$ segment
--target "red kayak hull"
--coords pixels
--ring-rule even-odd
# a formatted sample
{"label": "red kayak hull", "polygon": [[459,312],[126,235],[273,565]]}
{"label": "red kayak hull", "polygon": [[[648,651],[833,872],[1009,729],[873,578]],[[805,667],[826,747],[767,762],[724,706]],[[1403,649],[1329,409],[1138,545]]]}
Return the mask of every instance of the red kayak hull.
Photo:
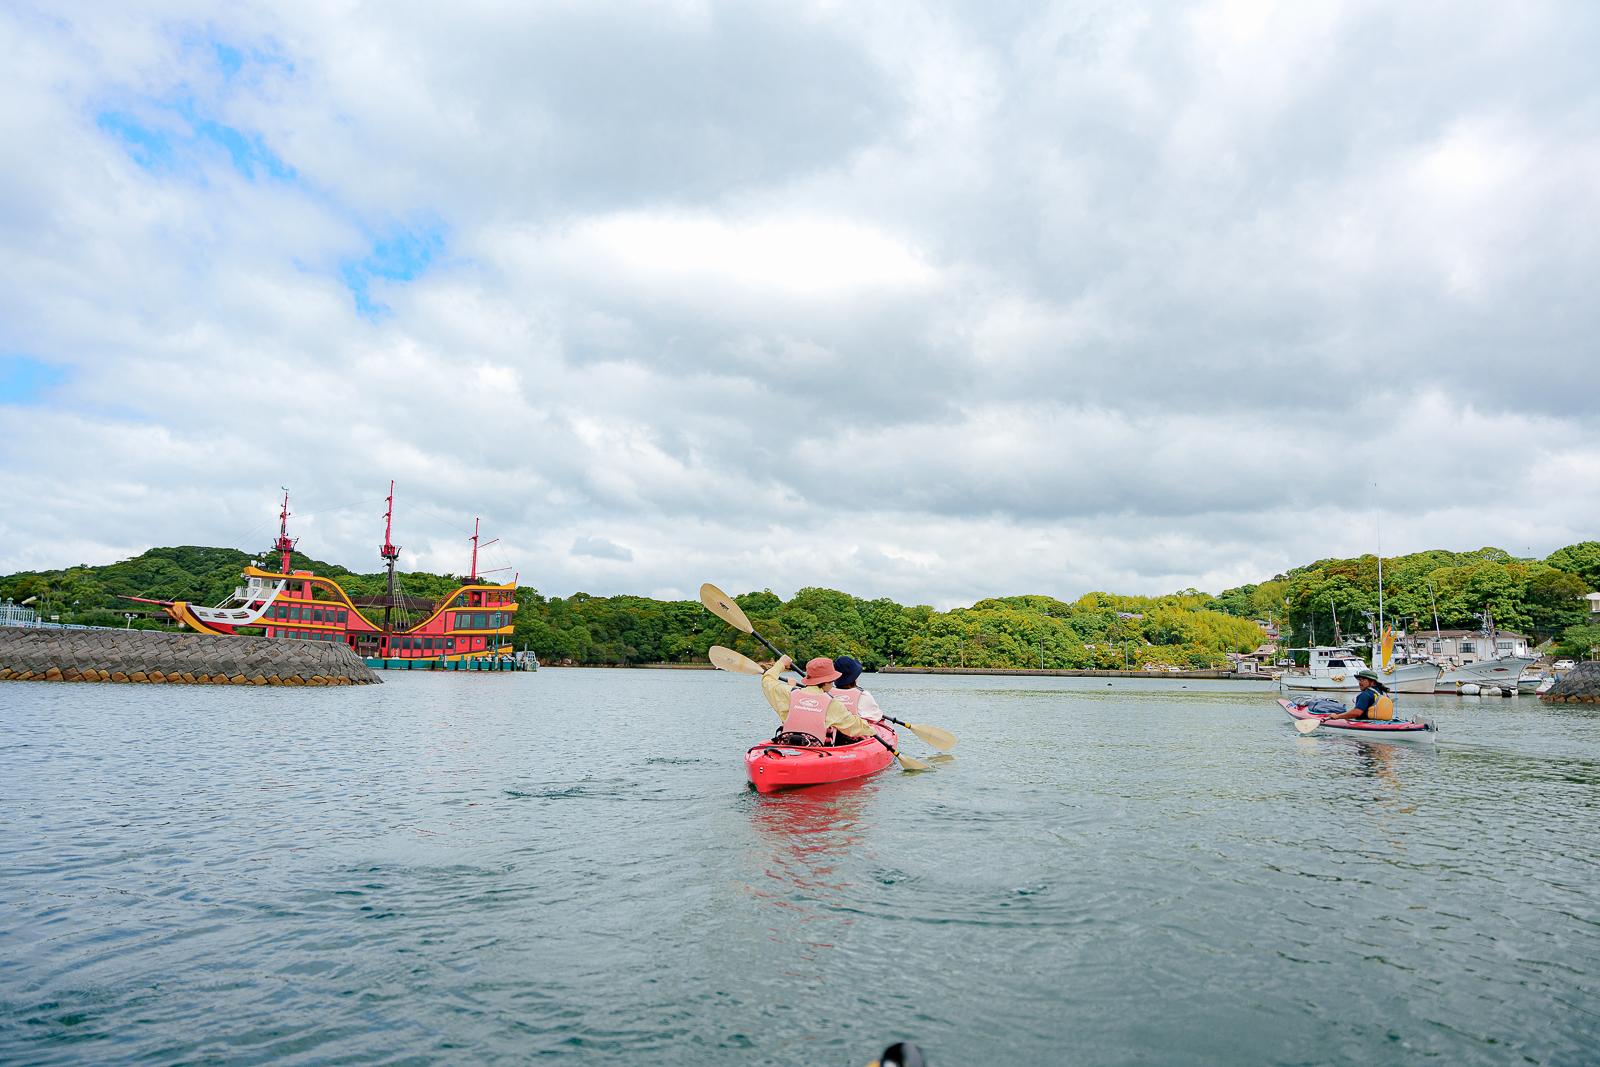
{"label": "red kayak hull", "polygon": [[[842,781],[872,775],[886,768],[895,758],[878,740],[865,739],[848,745],[814,748],[803,748],[767,742],[750,747],[745,756],[745,768],[750,781],[760,793],[770,793],[785,789]],[[897,735],[886,725],[875,726],[880,737],[891,745],[897,745]]]}
{"label": "red kayak hull", "polygon": [[1286,699],[1278,699],[1279,703],[1290,717],[1297,720],[1314,719],[1322,720],[1322,728],[1331,731],[1340,731],[1366,736],[1381,736],[1390,738],[1421,739],[1432,739],[1436,731],[1429,723],[1416,721],[1390,722],[1354,720],[1327,721],[1326,717],[1313,714],[1306,710],[1306,705],[1296,703]]}

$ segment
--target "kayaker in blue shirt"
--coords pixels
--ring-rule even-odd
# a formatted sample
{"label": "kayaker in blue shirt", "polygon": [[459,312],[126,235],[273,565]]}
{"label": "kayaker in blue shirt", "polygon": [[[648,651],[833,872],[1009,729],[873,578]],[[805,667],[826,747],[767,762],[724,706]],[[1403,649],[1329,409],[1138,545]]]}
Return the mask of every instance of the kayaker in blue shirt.
{"label": "kayaker in blue shirt", "polygon": [[1388,695],[1389,691],[1376,673],[1369,669],[1364,669],[1356,673],[1359,690],[1352,708],[1342,713],[1326,716],[1323,721],[1354,719],[1377,721],[1390,721],[1396,718],[1394,702]]}

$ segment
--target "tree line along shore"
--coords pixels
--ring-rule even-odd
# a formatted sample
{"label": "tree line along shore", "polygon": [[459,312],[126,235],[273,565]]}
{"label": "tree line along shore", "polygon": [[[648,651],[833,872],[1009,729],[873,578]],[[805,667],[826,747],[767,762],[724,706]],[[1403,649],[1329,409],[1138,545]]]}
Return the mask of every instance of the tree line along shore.
{"label": "tree line along shore", "polygon": [[[1378,559],[1371,556],[1313,562],[1261,582],[1210,594],[1189,588],[1159,597],[1090,592],[1070,601],[1044,595],[998,596],[947,611],[880,598],[866,599],[828,588],[804,588],[787,600],[765,590],[735,597],[760,632],[796,654],[852,654],[873,670],[885,666],[1068,670],[1137,670],[1149,665],[1190,669],[1225,669],[1230,654],[1250,653],[1277,636],[1285,647],[1332,641],[1336,613],[1345,639],[1367,636],[1378,609]],[[1476,629],[1486,609],[1499,629],[1525,633],[1558,654],[1585,658],[1600,642],[1600,616],[1592,616],[1585,595],[1600,587],[1600,540],[1564,547],[1542,559],[1520,558],[1496,547],[1467,552],[1436,550],[1383,559],[1384,613],[1420,636],[1441,628]],[[697,662],[711,644],[725,644],[757,657],[765,652],[691,600],[665,601],[629,595],[548,597],[527,586],[519,587],[514,641],[546,662],[597,665]],[[238,584],[240,570],[253,557],[236,549],[185,546],[154,549],[115,564],[17,573],[0,578],[0,601],[33,599],[41,615],[69,623],[122,627],[130,610],[144,611],[131,624],[147,628],[170,628],[165,617],[119,598],[123,594],[217,604]],[[354,599],[383,596],[383,574],[360,574],[297,554],[292,565],[337,580]],[[410,597],[442,597],[457,586],[458,576],[405,572],[403,588]]]}

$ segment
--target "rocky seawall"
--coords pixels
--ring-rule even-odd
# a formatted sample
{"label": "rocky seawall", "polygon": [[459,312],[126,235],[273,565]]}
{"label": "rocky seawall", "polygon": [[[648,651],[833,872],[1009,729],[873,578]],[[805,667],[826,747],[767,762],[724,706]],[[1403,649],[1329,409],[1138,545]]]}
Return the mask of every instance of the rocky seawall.
{"label": "rocky seawall", "polygon": [[148,631],[27,629],[0,627],[0,680],[311,686],[333,686],[381,683],[381,678],[344,644],[251,637],[228,637]]}
{"label": "rocky seawall", "polygon": [[1545,693],[1541,695],[1541,701],[1563,703],[1600,704],[1600,662],[1585,662],[1578,665]]}

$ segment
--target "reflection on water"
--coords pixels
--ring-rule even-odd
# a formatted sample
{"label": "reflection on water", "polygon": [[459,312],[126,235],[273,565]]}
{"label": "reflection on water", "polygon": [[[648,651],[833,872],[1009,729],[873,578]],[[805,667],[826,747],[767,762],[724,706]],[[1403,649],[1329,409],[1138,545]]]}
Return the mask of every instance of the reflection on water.
{"label": "reflection on water", "polygon": [[[10,684],[0,690],[0,1062],[571,1062],[717,1065],[859,1063],[895,1039],[915,1037],[935,1063],[1584,1063],[1600,1045],[1599,718],[1519,700],[1492,706],[1416,698],[1445,727],[1436,746],[1295,733],[1263,686],[1141,680],[885,677],[871,688],[890,712],[942,725],[964,738],[959,761],[906,747],[937,768],[761,797],[747,788],[740,759],[748,741],[770,732],[770,713],[748,680],[695,672],[545,671],[535,675],[392,675],[385,687],[272,693]],[[666,729],[663,707],[697,711]]]}
{"label": "reflection on water", "polygon": [[813,917],[817,903],[831,903],[847,887],[836,879],[840,860],[863,842],[861,826],[869,797],[876,791],[876,783],[867,778],[756,796],[752,824],[759,837],[766,861],[764,871],[774,884],[754,891],[783,907],[793,907]]}

